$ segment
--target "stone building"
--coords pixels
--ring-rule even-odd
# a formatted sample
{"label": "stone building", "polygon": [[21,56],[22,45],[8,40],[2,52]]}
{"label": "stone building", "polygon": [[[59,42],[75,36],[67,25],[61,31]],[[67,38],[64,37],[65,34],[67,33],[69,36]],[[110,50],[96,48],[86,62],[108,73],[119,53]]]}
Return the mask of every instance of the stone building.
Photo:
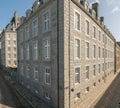
{"label": "stone building", "polygon": [[3,67],[8,68],[17,68],[17,37],[16,39],[17,35],[16,37],[17,33],[16,35],[16,29],[19,25],[20,21],[20,18],[18,16],[16,10],[14,14],[14,15],[10,22],[9,24],[8,22],[8,24],[2,32],[1,35],[0,39],[1,45],[1,59],[0,63],[1,63]]}
{"label": "stone building", "polygon": [[120,72],[120,42],[116,42],[116,56],[115,54],[116,60],[116,65],[115,63],[116,67],[116,72]]}
{"label": "stone building", "polygon": [[[17,31],[18,35],[17,41],[18,47],[18,81],[47,103],[51,105],[56,108],[87,108],[92,101],[88,102],[86,100],[91,94],[95,92],[96,88],[101,86],[109,80],[111,80],[110,78],[114,76],[115,66],[114,67],[115,55],[114,51],[115,43],[115,39],[109,31],[104,24],[104,17],[99,17],[99,4],[97,3],[92,4],[92,8],[89,8],[89,3],[85,0],[44,0],[42,1],[36,0],[33,5],[31,11],[30,9],[26,11],[26,16],[21,18],[22,24],[18,27]],[[100,91],[101,93],[104,91]]]}

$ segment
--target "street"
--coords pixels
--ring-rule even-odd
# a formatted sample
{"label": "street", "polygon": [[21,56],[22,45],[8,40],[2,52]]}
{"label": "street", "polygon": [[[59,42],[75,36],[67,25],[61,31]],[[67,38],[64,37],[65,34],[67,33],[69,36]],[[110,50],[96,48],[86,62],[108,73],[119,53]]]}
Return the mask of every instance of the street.
{"label": "street", "polygon": [[100,100],[96,105],[95,108],[120,108],[120,74],[119,72],[118,76],[117,76],[109,87]]}
{"label": "street", "polygon": [[3,77],[3,73],[2,75],[0,71],[0,108],[31,108],[25,105],[29,105],[28,104],[24,102],[24,104],[22,104],[19,100],[21,99],[18,99],[18,98],[14,92],[11,88],[9,84],[9,82],[8,84],[4,78]]}

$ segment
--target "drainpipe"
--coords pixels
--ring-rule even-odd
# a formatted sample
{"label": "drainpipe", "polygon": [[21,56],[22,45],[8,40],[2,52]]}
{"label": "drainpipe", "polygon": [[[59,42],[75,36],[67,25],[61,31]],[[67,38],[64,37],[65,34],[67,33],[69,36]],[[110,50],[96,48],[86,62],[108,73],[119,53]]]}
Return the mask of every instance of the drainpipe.
{"label": "drainpipe", "polygon": [[70,82],[70,19],[71,21],[70,12],[70,4],[71,0],[69,0],[69,30],[68,43],[68,47],[69,55],[68,53],[69,58],[69,108],[71,108],[71,104],[70,103],[71,103],[70,99],[71,93],[72,90],[73,93],[74,89],[73,88],[71,89]]}
{"label": "drainpipe", "polygon": [[59,0],[57,0],[57,75],[58,89],[58,108],[59,108],[59,88],[60,90],[59,85]]}

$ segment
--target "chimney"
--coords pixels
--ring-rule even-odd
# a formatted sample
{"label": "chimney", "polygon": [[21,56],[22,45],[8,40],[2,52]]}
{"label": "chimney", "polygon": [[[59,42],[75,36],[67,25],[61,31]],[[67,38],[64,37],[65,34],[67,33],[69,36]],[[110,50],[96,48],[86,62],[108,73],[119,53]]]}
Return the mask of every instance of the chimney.
{"label": "chimney", "polygon": [[16,29],[17,28],[18,18],[18,12],[16,11],[14,12],[15,24]]}
{"label": "chimney", "polygon": [[84,7],[85,5],[85,1],[87,0],[80,0],[80,2]]}
{"label": "chimney", "polygon": [[96,19],[97,19],[99,15],[98,11],[99,13],[99,3],[95,2],[97,3],[93,3],[92,5],[92,9],[96,12]]}
{"label": "chimney", "polygon": [[29,8],[26,12],[26,17],[28,18],[31,14],[31,10]]}
{"label": "chimney", "polygon": [[104,17],[100,17],[100,23],[103,24],[104,24]]}

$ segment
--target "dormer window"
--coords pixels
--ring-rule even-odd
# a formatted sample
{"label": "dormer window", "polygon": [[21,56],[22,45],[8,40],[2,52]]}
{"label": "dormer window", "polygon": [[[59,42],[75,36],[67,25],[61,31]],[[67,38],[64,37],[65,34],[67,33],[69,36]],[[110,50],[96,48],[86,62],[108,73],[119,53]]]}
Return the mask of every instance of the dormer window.
{"label": "dormer window", "polygon": [[32,8],[33,12],[37,10],[40,4],[40,1],[38,0],[36,0],[33,5]]}

